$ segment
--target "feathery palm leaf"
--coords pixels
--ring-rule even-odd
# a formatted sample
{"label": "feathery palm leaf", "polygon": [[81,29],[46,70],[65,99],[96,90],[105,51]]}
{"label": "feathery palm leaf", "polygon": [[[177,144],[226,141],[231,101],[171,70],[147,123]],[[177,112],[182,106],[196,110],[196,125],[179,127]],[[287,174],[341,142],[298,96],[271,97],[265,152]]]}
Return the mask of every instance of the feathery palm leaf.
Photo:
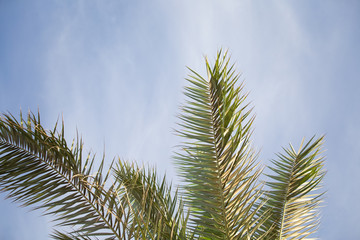
{"label": "feathery palm leaf", "polygon": [[94,158],[89,155],[83,160],[82,146],[81,142],[74,143],[69,149],[64,137],[64,130],[63,125],[59,134],[56,127],[51,131],[45,131],[40,122],[40,117],[36,118],[33,114],[29,114],[27,120],[21,117],[19,123],[13,116],[5,115],[0,118],[0,190],[9,192],[8,197],[15,201],[22,202],[24,206],[35,205],[39,208],[45,209],[48,214],[56,214],[56,219],[63,226],[77,227],[73,233],[85,233],[89,236],[94,234],[108,236],[112,239],[121,236],[115,224],[118,217],[113,213],[113,209],[109,206],[116,200],[114,194],[110,191],[105,191],[104,186],[109,175],[109,171],[104,177],[102,171],[104,162],[102,162],[98,170],[93,174]]}
{"label": "feathery palm leaf", "polygon": [[[165,181],[158,183],[154,175],[148,176],[143,171],[137,179],[133,170],[119,162],[115,171],[117,183],[108,183],[111,167],[104,177],[103,170],[104,161],[102,161],[98,170],[94,173],[94,158],[89,155],[83,160],[82,143],[75,143],[69,148],[66,143],[64,136],[64,127],[58,134],[56,126],[53,131],[45,131],[40,123],[39,117],[29,114],[26,122],[21,116],[19,123],[13,116],[5,115],[0,118],[0,191],[10,192],[8,197],[21,203],[25,206],[33,205],[46,210],[47,214],[55,214],[61,226],[76,227],[70,234],[57,231],[51,236],[56,239],[87,239],[93,236],[103,236],[110,239],[185,239],[185,231],[186,221],[183,217],[182,212],[178,213],[177,198],[170,195],[171,188],[167,188]],[[157,201],[155,208],[147,203],[148,199],[155,196]],[[134,197],[135,190],[144,186],[148,187],[145,192],[140,192]],[[140,214],[151,213],[149,218],[139,218]],[[129,183],[133,184],[133,188],[129,187]],[[149,234],[153,234],[151,238],[148,238]],[[151,190],[151,196],[147,191]]]}
{"label": "feathery palm leaf", "polygon": [[40,123],[40,117],[29,113],[26,120],[21,115],[19,123],[12,115],[0,115],[0,191],[8,192],[8,197],[27,206],[31,205],[44,210],[46,214],[54,214],[60,226],[68,226],[69,232],[55,230],[51,237],[58,240],[76,239],[80,240],[99,239],[151,239],[155,240],[200,239],[216,240],[221,239],[305,239],[315,231],[319,223],[317,209],[321,201],[322,193],[317,192],[325,173],[322,169],[323,159],[320,154],[323,137],[316,140],[312,139],[296,152],[291,145],[270,168],[275,174],[269,176],[273,182],[265,183],[270,190],[264,191],[259,179],[262,170],[256,162],[257,154],[251,145],[252,126],[254,118],[246,101],[247,95],[243,93],[243,85],[236,84],[239,79],[228,57],[220,51],[212,67],[206,59],[207,80],[193,71],[188,80],[189,86],[184,89],[187,99],[179,125],[184,128],[177,132],[184,140],[181,151],[175,157],[180,174],[185,184],[180,195],[177,190],[173,192],[165,178],[159,178],[155,170],[139,168],[136,164],[129,164],[118,159],[117,165],[104,172],[104,157],[98,169],[94,173],[94,156],[83,154],[83,146],[81,140],[75,140],[69,148],[65,140],[64,126],[46,132]]}
{"label": "feathery palm leaf", "polygon": [[321,137],[316,140],[311,139],[296,152],[290,144],[290,148],[284,149],[286,154],[278,154],[278,160],[273,160],[274,167],[268,167],[273,171],[273,175],[268,175],[273,181],[265,184],[271,188],[266,194],[268,200],[265,207],[272,209],[271,217],[265,222],[264,227],[271,230],[266,239],[304,239],[316,231],[319,223],[318,208],[322,200],[320,196],[324,195],[318,191],[322,179],[325,173],[323,170],[323,157],[320,156],[323,137]]}
{"label": "feathery palm leaf", "polygon": [[126,194],[132,206],[131,210],[135,216],[137,216],[140,223],[138,233],[135,239],[164,239],[168,240],[173,239],[190,239],[191,235],[187,231],[187,219],[184,215],[183,207],[180,200],[179,202],[177,190],[173,196],[171,187],[167,184],[165,175],[160,182],[159,180],[156,171],[152,169],[146,170],[137,166],[136,164],[129,164],[119,161],[115,167],[114,174],[116,176],[117,182],[121,183],[117,188],[117,192],[120,196]]}
{"label": "feathery palm leaf", "polygon": [[255,218],[255,203],[259,201],[261,195],[259,185],[257,181],[261,171],[255,161],[257,156],[250,144],[251,128],[254,118],[251,114],[251,110],[245,102],[247,95],[242,93],[242,86],[235,85],[239,78],[235,73],[226,56],[219,52],[213,68],[206,60],[208,81],[192,70],[193,75],[188,79],[190,86],[185,88],[185,94],[188,98],[187,105],[183,107],[184,114],[180,116],[182,129],[178,134],[186,139],[182,147],[183,151],[176,156],[178,168],[185,182],[184,193],[188,204],[191,210],[191,219],[197,235],[202,239],[240,239],[244,237],[250,237],[259,226],[260,220]]}

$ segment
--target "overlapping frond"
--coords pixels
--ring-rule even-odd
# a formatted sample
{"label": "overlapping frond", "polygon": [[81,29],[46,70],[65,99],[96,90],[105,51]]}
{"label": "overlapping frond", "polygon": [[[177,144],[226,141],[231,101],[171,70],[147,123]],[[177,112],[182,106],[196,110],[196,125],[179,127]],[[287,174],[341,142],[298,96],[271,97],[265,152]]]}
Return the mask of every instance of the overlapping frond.
{"label": "overlapping frond", "polygon": [[179,130],[178,134],[186,139],[182,146],[182,151],[175,156],[180,174],[183,178],[186,201],[191,210],[191,219],[197,235],[202,239],[239,239],[252,236],[261,223],[261,219],[255,219],[254,215],[256,211],[255,204],[260,198],[260,189],[257,180],[261,171],[255,161],[257,156],[250,144],[251,128],[254,118],[251,114],[251,110],[245,102],[247,95],[243,93],[243,85],[237,86],[238,76],[226,55],[219,52],[213,68],[206,60],[208,79],[204,78],[195,72],[191,70],[192,74],[188,80],[190,86],[185,88],[185,95],[189,98],[183,108],[183,113],[179,118],[183,121],[179,124],[183,129]]}
{"label": "overlapping frond", "polygon": [[274,167],[268,167],[273,171],[273,175],[267,175],[274,181],[266,183],[271,189],[265,194],[269,199],[264,207],[272,209],[271,216],[264,224],[264,230],[270,230],[266,239],[315,239],[313,238],[306,238],[316,231],[319,223],[319,214],[318,209],[321,202],[323,193],[318,191],[325,173],[323,169],[323,158],[321,155],[321,148],[323,137],[314,140],[314,137],[304,145],[302,144],[298,152],[290,145],[289,149],[284,149],[285,154],[278,154],[278,160],[272,160]]}
{"label": "overlapping frond", "polygon": [[44,209],[46,214],[54,214],[60,226],[68,226],[71,231],[67,233],[62,231],[56,231],[51,235],[55,239],[91,239],[100,236],[107,239],[190,239],[192,235],[187,232],[186,227],[187,218],[183,214],[182,205],[177,196],[177,191],[174,195],[164,179],[159,181],[155,171],[146,172],[133,165],[122,163],[120,159],[115,168],[110,167],[103,175],[104,159],[96,172],[93,166],[94,158],[89,155],[84,158],[81,141],[74,142],[71,147],[68,147],[64,137],[64,130],[63,125],[58,133],[56,126],[52,131],[45,131],[40,122],[39,118],[30,113],[26,121],[20,116],[20,123],[13,116],[3,115],[0,119],[0,191],[9,192],[8,197],[27,206],[32,205],[36,208]]}
{"label": "overlapping frond", "polygon": [[52,235],[51,233],[51,237],[55,240],[90,240],[92,239],[79,233],[65,233],[57,230],[56,229]]}
{"label": "overlapping frond", "polygon": [[67,228],[53,231],[52,238],[60,240],[76,239],[81,240],[99,239],[185,240],[194,239],[223,240],[254,239],[308,239],[316,229],[319,223],[318,210],[322,195],[318,189],[324,176],[321,148],[323,137],[316,140],[312,139],[297,151],[291,146],[282,154],[278,154],[279,159],[273,161],[272,174],[265,190],[258,180],[262,170],[256,162],[257,154],[251,145],[252,126],[254,119],[246,99],[248,95],[243,92],[243,85],[238,83],[239,77],[226,54],[220,51],[213,66],[206,60],[207,79],[190,69],[189,86],[184,89],[187,101],[180,116],[180,130],[176,132],[184,139],[179,152],[175,156],[177,166],[184,183],[181,193],[172,190],[165,177],[159,178],[155,170],[141,168],[134,164],[129,164],[118,159],[117,164],[104,171],[104,158],[96,170],[94,156],[83,154],[82,140],[75,139],[71,146],[66,143],[64,133],[64,125],[47,132],[40,123],[40,117],[29,113],[26,120],[21,115],[19,121],[11,115],[0,115],[0,191],[8,193],[8,197],[27,206],[43,209],[46,214],[53,214],[60,225]]}
{"label": "overlapping frond", "polygon": [[154,169],[148,169],[140,168],[135,164],[130,164],[119,161],[115,167],[114,174],[119,184],[116,190],[119,196],[127,195],[131,206],[131,211],[138,222],[135,239],[161,239],[165,240],[178,239],[191,239],[191,234],[187,229],[187,218],[184,212],[182,203],[178,198],[178,194],[177,190],[173,193],[170,185],[167,184],[165,176],[160,181],[157,174]]}

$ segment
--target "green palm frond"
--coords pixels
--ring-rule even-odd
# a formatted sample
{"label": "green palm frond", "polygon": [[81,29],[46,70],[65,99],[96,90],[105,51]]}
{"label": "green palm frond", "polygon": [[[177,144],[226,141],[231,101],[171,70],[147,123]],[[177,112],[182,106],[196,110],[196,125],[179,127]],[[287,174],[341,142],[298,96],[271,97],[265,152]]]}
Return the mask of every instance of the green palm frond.
{"label": "green palm frond", "polygon": [[181,175],[185,183],[184,188],[187,203],[191,210],[191,217],[193,228],[196,228],[196,234],[202,239],[241,239],[245,237],[251,237],[259,226],[261,220],[255,218],[255,207],[261,195],[259,185],[257,181],[261,171],[255,161],[257,156],[250,143],[251,129],[254,118],[251,114],[251,110],[245,102],[247,95],[243,93],[243,85],[236,86],[239,77],[234,70],[234,66],[230,65],[227,56],[220,51],[212,68],[206,59],[208,76],[207,80],[195,72],[191,70],[193,75],[188,79],[190,86],[185,88],[185,94],[188,98],[187,105],[183,107],[183,113],[179,118],[183,121],[179,125],[183,128],[177,133],[186,139],[182,147],[182,152],[175,157]]}
{"label": "green palm frond", "polygon": [[186,104],[180,117],[180,130],[176,132],[184,139],[180,150],[175,157],[176,164],[183,181],[182,190],[173,189],[164,176],[160,178],[155,170],[124,162],[120,159],[107,170],[104,170],[104,156],[99,166],[95,168],[95,157],[90,154],[83,154],[83,142],[77,138],[68,146],[64,134],[64,124],[49,131],[44,129],[40,122],[40,117],[30,113],[25,120],[20,113],[19,121],[10,114],[0,115],[0,192],[7,192],[9,198],[24,205],[44,210],[44,214],[53,214],[59,225],[65,227],[53,231],[51,238],[59,240],[77,239],[82,240],[98,239],[145,240],[183,240],[200,239],[215,240],[262,239],[266,240],[281,239],[307,239],[316,231],[319,221],[318,208],[322,200],[323,193],[319,192],[324,174],[321,153],[322,137],[316,140],[313,138],[297,151],[291,146],[282,154],[278,154],[279,159],[273,161],[272,174],[267,176],[272,180],[264,184],[258,180],[263,168],[257,163],[257,153],[251,145],[252,126],[255,118],[246,100],[247,94],[243,92],[243,84],[238,84],[239,77],[226,54],[220,51],[213,66],[206,60],[207,79],[190,69],[189,86],[185,88]]}
{"label": "green palm frond", "polygon": [[25,206],[33,205],[37,208],[45,209],[47,214],[56,214],[56,221],[63,226],[77,227],[73,233],[80,232],[89,236],[96,234],[107,235],[112,238],[121,236],[116,225],[117,216],[113,214],[113,203],[115,196],[112,192],[104,189],[109,172],[104,177],[103,170],[104,160],[100,165],[99,169],[95,172],[93,168],[94,160],[90,155],[83,157],[81,141],[74,142],[69,149],[64,137],[64,130],[63,125],[58,134],[56,125],[53,131],[45,131],[40,122],[40,118],[29,113],[27,120],[21,117],[19,123],[13,116],[3,115],[0,119],[0,190],[9,193],[8,197],[17,202],[21,202]]}
{"label": "green palm frond", "polygon": [[120,183],[117,187],[117,193],[121,196],[126,194],[131,204],[131,210],[139,223],[137,226],[139,235],[134,238],[137,239],[164,239],[168,240],[173,239],[191,239],[191,234],[187,232],[187,219],[184,215],[184,211],[182,203],[178,198],[178,192],[172,193],[171,186],[168,185],[164,176],[160,181],[155,170],[151,169],[145,170],[144,168],[140,168],[135,164],[130,164],[119,161],[116,166],[114,172],[118,183]]}
{"label": "green palm frond", "polygon": [[[94,171],[94,158],[89,155],[84,159],[81,140],[74,142],[70,148],[66,144],[63,125],[58,134],[56,125],[53,131],[45,131],[40,122],[33,114],[29,114],[26,122],[21,116],[19,123],[13,116],[5,115],[0,118],[0,191],[9,192],[8,197],[27,206],[32,205],[36,208],[45,209],[45,214],[54,214],[60,226],[69,226],[74,231],[67,233],[56,231],[51,235],[55,239],[90,239],[99,236],[103,236],[107,239],[189,239],[191,235],[187,232],[186,225],[187,219],[183,214],[182,204],[178,199],[176,191],[174,196],[165,180],[159,181],[155,171],[146,172],[133,165],[132,166],[122,163],[120,159],[115,168],[111,168],[103,175],[104,159],[98,169]],[[112,177],[111,181],[107,180]]]}
{"label": "green palm frond", "polygon": [[84,236],[79,233],[66,233],[55,230],[53,234],[51,234],[51,237],[55,240],[91,240],[91,238]]}
{"label": "green palm frond", "polygon": [[268,200],[265,207],[272,209],[271,217],[265,222],[264,226],[266,230],[270,230],[267,239],[314,239],[312,238],[306,238],[316,231],[319,223],[319,215],[318,208],[321,202],[323,193],[319,192],[320,185],[325,173],[323,170],[323,157],[320,156],[323,137],[321,137],[316,140],[313,138],[304,145],[302,143],[299,151],[295,151],[291,144],[288,149],[284,149],[285,154],[278,154],[278,159],[272,162],[275,167],[268,167],[273,171],[273,175],[268,175],[273,181],[265,184],[271,188],[266,194]]}

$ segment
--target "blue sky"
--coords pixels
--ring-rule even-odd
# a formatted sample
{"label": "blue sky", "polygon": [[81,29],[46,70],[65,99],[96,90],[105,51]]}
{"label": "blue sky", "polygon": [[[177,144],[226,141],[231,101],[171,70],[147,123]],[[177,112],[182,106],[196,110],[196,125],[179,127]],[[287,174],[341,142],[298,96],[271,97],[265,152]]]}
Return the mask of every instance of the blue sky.
{"label": "blue sky", "polygon": [[[43,123],[50,128],[63,114],[68,138],[74,137],[77,129],[83,137],[87,150],[102,154],[104,147],[109,163],[115,155],[125,160],[154,164],[178,184],[171,156],[180,140],[173,133],[180,104],[183,100],[182,89],[186,83],[184,79],[188,73],[186,66],[205,74],[203,56],[213,60],[218,49],[222,47],[229,50],[238,70],[242,75],[257,115],[255,124],[254,143],[261,152],[259,159],[265,164],[290,142],[297,146],[303,137],[326,134],[326,168],[328,172],[325,181],[326,197],[322,214],[321,226],[317,236],[323,239],[359,239],[360,235],[360,190],[357,179],[360,169],[360,125],[360,80],[360,5],[358,1],[269,1],[229,0],[220,1],[204,0],[193,1],[187,0],[122,1],[118,0],[96,1],[39,1],[14,1],[0,0],[0,111],[18,114],[19,110],[36,112],[40,108]],[[0,239],[48,239],[52,224],[37,211],[31,212],[5,199],[6,194],[0,194]]]}

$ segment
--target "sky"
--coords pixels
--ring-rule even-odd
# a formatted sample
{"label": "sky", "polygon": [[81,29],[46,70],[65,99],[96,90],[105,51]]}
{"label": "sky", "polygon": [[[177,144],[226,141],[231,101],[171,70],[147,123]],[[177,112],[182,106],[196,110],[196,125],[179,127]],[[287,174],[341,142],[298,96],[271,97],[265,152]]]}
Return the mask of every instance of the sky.
{"label": "sky", "polygon": [[[321,215],[321,226],[315,237],[331,240],[360,238],[360,190],[358,178],[360,171],[360,107],[360,2],[355,0],[337,1],[304,0],[300,1],[201,0],[193,1],[155,0],[151,1],[139,0],[128,1],[118,0],[93,1],[77,0],[46,0],[20,1],[0,0],[0,112],[18,115],[19,111],[40,111],[43,124],[50,130],[58,119],[64,118],[67,138],[71,140],[79,131],[85,143],[85,150],[101,155],[105,151],[108,164],[116,156],[125,161],[134,161],[155,166],[175,184],[179,184],[172,158],[175,147],[182,140],[174,135],[179,109],[184,100],[183,92],[189,67],[205,75],[204,55],[213,60],[219,48],[228,49],[232,59],[241,75],[256,115],[253,143],[260,151],[259,160],[265,165],[290,142],[299,147],[300,139],[326,134],[325,148],[327,174],[324,183],[325,197]],[[20,207],[0,193],[0,239],[18,240],[47,239],[52,230],[51,217],[42,217],[42,212]]]}

